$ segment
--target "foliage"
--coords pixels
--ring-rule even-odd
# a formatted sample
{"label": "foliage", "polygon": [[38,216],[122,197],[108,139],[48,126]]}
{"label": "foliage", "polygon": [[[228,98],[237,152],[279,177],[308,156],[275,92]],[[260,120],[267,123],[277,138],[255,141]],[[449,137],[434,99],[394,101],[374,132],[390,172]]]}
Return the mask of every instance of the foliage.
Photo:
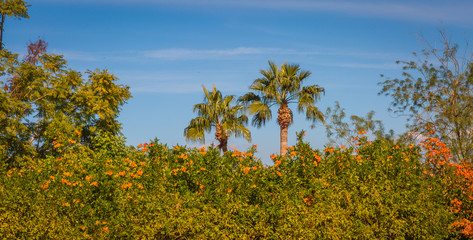
{"label": "foliage", "polygon": [[473,116],[473,70],[472,55],[467,56],[468,51],[463,55],[458,54],[459,50],[458,45],[451,43],[448,39],[445,32],[441,32],[441,49],[433,48],[427,43],[428,48],[419,54],[413,54],[419,61],[398,61],[403,67],[404,72],[401,78],[389,79],[381,83],[382,89],[379,93],[392,97],[392,111],[396,113],[403,113],[408,115],[412,121],[409,126],[410,134],[426,135],[431,127],[435,127],[436,137],[443,141],[452,151],[454,158],[458,161],[466,161],[470,162],[473,157]]}
{"label": "foliage", "polygon": [[3,41],[4,23],[6,19],[6,17],[14,17],[19,19],[24,18],[29,18],[28,11],[27,7],[28,8],[29,6],[26,1],[22,0],[4,0],[0,1],[0,12],[1,16],[0,25],[0,50],[4,49],[3,48]]}
{"label": "foliage", "polygon": [[250,113],[254,115],[252,123],[256,126],[260,127],[266,123],[266,121],[271,119],[272,115],[271,106],[279,106],[278,113],[278,124],[280,125],[281,135],[280,153],[285,156],[287,145],[287,131],[288,127],[292,122],[292,110],[287,106],[292,103],[297,103],[298,112],[306,112],[306,118],[314,121],[318,120],[323,121],[323,115],[315,105],[324,91],[325,90],[317,85],[303,86],[303,82],[311,75],[311,72],[300,69],[300,66],[296,64],[290,64],[284,63],[279,67],[269,60],[269,70],[260,70],[262,77],[255,80],[249,88],[252,91],[240,97],[239,101],[247,105]]}
{"label": "foliage", "polygon": [[394,140],[394,132],[391,128],[388,135],[385,131],[383,123],[379,120],[374,120],[373,117],[375,113],[374,111],[368,112],[365,117],[361,117],[354,115],[350,116],[350,123],[345,120],[346,115],[345,113],[345,109],[340,107],[338,100],[333,108],[328,107],[325,114],[326,121],[325,124],[326,131],[329,142],[328,145],[335,145],[344,144],[351,145],[351,138],[349,138],[359,132],[365,132],[372,135],[377,139]]}
{"label": "foliage", "polygon": [[[472,199],[462,192],[463,187],[471,186],[471,178],[454,174],[464,168],[435,174],[424,169],[421,147],[414,145],[397,145],[389,141],[377,140],[370,142],[365,135],[354,136],[354,147],[328,147],[322,150],[312,149],[303,139],[305,133],[300,132],[296,146],[290,147],[287,157],[273,155],[274,166],[265,166],[254,156],[256,145],[245,152],[229,151],[222,155],[217,148],[188,148],[181,146],[168,147],[157,140],[134,147],[125,146],[120,138],[105,134],[96,136],[94,152],[77,142],[63,151],[60,156],[37,158],[28,166],[8,170],[3,167],[0,176],[0,238],[33,238],[62,239],[71,236],[87,239],[133,239],[137,238],[174,239],[212,239],[219,238],[242,239],[338,239],[342,238],[369,239],[434,239],[461,238],[466,228],[459,225],[471,220]],[[438,142],[430,141],[427,145],[435,146],[435,150],[441,151]],[[458,212],[457,203],[454,198],[462,202]],[[450,184],[447,179],[459,179]]]}
{"label": "foliage", "polygon": [[[425,153],[424,171],[432,176],[433,175],[442,176],[443,180],[443,184],[447,186],[449,191],[444,190],[443,193],[448,196],[446,199],[450,200],[450,211],[457,215],[457,219],[451,226],[458,229],[462,235],[469,238],[473,238],[473,165],[467,162],[455,163],[451,161],[452,156],[449,148],[437,138],[428,137],[421,142],[421,146]],[[433,135],[435,131],[434,129],[430,129],[429,134]]]}
{"label": "foliage", "polygon": [[[29,49],[29,55],[22,61],[18,60],[18,55],[4,50],[0,51],[0,74],[2,78],[0,85],[4,85],[0,92],[0,161],[12,164],[21,164],[30,160],[35,157],[58,156],[70,146],[77,142],[90,146],[92,138],[100,131],[108,132],[114,135],[120,134],[120,124],[117,119],[121,107],[131,96],[127,86],[117,85],[118,78],[111,74],[106,70],[87,71],[87,78],[83,78],[81,73],[70,69],[62,56],[44,53],[45,45],[40,39],[36,46]],[[33,53],[30,50],[43,48]]]}
{"label": "foliage", "polygon": [[247,116],[244,113],[244,105],[238,105],[232,106],[234,100],[234,96],[222,96],[222,94],[214,85],[213,91],[209,92],[203,85],[204,94],[205,92],[204,103],[194,105],[194,112],[198,112],[198,117],[191,120],[188,127],[185,128],[184,135],[187,139],[200,142],[205,142],[205,132],[210,132],[212,128],[215,128],[215,138],[219,143],[218,148],[225,152],[227,151],[227,144],[229,136],[233,135],[236,137],[243,136],[247,141],[251,141],[251,135],[249,130],[245,126],[248,120]]}

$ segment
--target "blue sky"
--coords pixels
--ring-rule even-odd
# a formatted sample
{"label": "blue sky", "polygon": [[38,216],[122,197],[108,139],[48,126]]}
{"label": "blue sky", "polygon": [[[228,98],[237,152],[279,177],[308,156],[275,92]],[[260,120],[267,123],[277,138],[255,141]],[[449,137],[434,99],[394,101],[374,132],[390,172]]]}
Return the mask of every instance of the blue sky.
{"label": "blue sky", "polygon": [[[320,85],[327,91],[318,104],[322,111],[339,101],[349,114],[364,115],[373,109],[376,113],[375,118],[383,121],[386,127],[400,133],[404,130],[405,119],[388,112],[390,98],[376,95],[380,89],[377,83],[384,80],[380,74],[390,77],[400,77],[402,67],[395,64],[395,60],[413,60],[412,53],[425,47],[416,34],[420,33],[434,45],[439,38],[438,29],[444,27],[454,42],[462,44],[473,38],[473,2],[456,0],[448,1],[399,1],[390,0],[336,1],[303,0],[297,1],[267,0],[31,0],[30,19],[6,19],[4,42],[7,49],[24,54],[27,43],[41,38],[49,43],[49,51],[65,56],[70,68],[81,71],[98,69],[107,69],[121,79],[121,84],[130,85],[133,97],[123,108],[119,119],[123,124],[123,131],[128,144],[137,145],[156,138],[169,145],[201,146],[184,140],[183,130],[195,115],[192,111],[193,106],[203,100],[202,84],[209,88],[214,85],[225,94],[242,95],[259,75],[259,70],[267,68],[268,61],[296,63],[313,73],[306,83]],[[230,148],[245,150],[252,144],[258,144],[259,155],[265,164],[271,164],[268,155],[279,152],[279,130],[275,116],[264,128],[249,128],[252,132],[252,143],[248,143],[242,139],[230,139]],[[294,124],[289,128],[289,145],[295,144],[295,132],[306,129],[306,138],[313,147],[323,147],[326,140],[324,127],[320,124],[314,129],[310,129],[311,124],[301,115],[296,115]],[[214,142],[212,132],[207,135],[206,144]]]}

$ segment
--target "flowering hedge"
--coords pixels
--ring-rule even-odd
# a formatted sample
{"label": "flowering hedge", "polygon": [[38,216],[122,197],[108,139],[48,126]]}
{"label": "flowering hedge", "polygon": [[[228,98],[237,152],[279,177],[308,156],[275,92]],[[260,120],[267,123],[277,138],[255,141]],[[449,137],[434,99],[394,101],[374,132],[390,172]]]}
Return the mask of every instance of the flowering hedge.
{"label": "flowering hedge", "polygon": [[[289,148],[287,156],[272,156],[274,166],[265,166],[254,156],[256,145],[245,152],[229,151],[223,155],[215,148],[198,149],[181,146],[169,147],[156,141],[129,148],[119,138],[107,136],[97,139],[92,151],[80,145],[71,146],[63,151],[61,156],[38,159],[27,166],[12,168],[3,165],[0,177],[0,239],[16,238],[25,239],[39,238],[63,239],[72,237],[87,239],[131,239],[140,238],[171,239],[212,239],[221,238],[244,239],[343,239],[350,238],[373,239],[414,239],[423,238],[432,239],[472,237],[471,227],[473,203],[471,166],[447,162],[448,158],[431,155],[434,149],[440,154],[449,154],[438,150],[441,146],[432,141],[424,142],[422,146],[406,146],[378,140],[371,143],[362,135],[355,138],[351,147],[340,146],[320,150],[312,149],[300,133],[297,145]],[[430,150],[423,146],[433,144]]]}

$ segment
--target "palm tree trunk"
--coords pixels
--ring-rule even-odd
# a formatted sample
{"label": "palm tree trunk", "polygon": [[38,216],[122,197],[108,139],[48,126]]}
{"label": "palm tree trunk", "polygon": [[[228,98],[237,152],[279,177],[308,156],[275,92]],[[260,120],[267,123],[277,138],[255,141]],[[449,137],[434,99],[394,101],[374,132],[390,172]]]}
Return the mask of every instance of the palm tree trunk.
{"label": "palm tree trunk", "polygon": [[281,126],[280,129],[280,154],[282,155],[286,155],[287,151],[287,147],[288,129],[287,125],[286,127]]}
{"label": "palm tree trunk", "polygon": [[228,150],[227,147],[228,138],[223,138],[225,139],[221,139],[220,142],[219,147],[222,151],[224,153]]}
{"label": "palm tree trunk", "polygon": [[281,105],[278,111],[278,122],[280,126],[280,153],[281,155],[285,155],[287,153],[287,149],[288,141],[287,142],[288,134],[288,127],[291,123],[292,117],[291,110],[289,109],[287,104],[281,104]]}
{"label": "palm tree trunk", "polygon": [[224,153],[228,150],[227,147],[228,140],[228,136],[222,131],[220,123],[219,122],[216,126],[215,138],[218,142],[219,140],[219,145],[217,147],[222,150],[223,154]]}

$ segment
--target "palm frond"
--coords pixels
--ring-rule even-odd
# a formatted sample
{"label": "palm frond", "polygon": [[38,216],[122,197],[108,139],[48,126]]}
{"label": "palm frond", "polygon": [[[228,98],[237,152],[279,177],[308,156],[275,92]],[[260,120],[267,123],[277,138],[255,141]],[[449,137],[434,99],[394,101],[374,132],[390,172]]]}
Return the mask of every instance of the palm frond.
{"label": "palm frond", "polygon": [[252,102],[257,101],[261,101],[261,97],[256,94],[252,92],[249,92],[244,95],[240,97],[239,96],[238,102],[244,104],[246,106],[247,106]]}
{"label": "palm frond", "polygon": [[325,118],[323,114],[317,107],[311,105],[307,107],[306,114],[306,118],[307,120],[311,120],[314,122],[319,121],[325,124]]}
{"label": "palm frond", "polygon": [[[233,95],[223,96],[222,94],[214,85],[212,91],[208,91],[204,86],[202,86],[204,93],[204,99],[203,103],[194,105],[194,112],[197,112],[198,117],[191,120],[189,124],[184,130],[184,135],[188,141],[204,142],[206,132],[210,132],[213,127],[217,126],[222,126],[222,129],[226,135],[244,136],[246,139],[250,139],[249,130],[244,126],[248,121],[248,117],[244,114],[245,110],[245,105],[233,105],[235,98]],[[249,100],[253,96],[249,96],[246,100]]]}
{"label": "palm frond", "polygon": [[210,131],[212,127],[213,126],[211,121],[209,121],[209,119],[202,117],[196,117],[190,121],[189,126],[184,129],[184,137],[189,140],[197,142],[205,142],[205,132],[210,132]]}
{"label": "palm frond", "polygon": [[266,121],[271,119],[272,115],[271,113],[270,106],[267,104],[263,102],[257,101],[251,103],[248,107],[248,109],[249,113],[254,115],[253,117],[252,124],[255,126],[260,127],[265,124]]}

